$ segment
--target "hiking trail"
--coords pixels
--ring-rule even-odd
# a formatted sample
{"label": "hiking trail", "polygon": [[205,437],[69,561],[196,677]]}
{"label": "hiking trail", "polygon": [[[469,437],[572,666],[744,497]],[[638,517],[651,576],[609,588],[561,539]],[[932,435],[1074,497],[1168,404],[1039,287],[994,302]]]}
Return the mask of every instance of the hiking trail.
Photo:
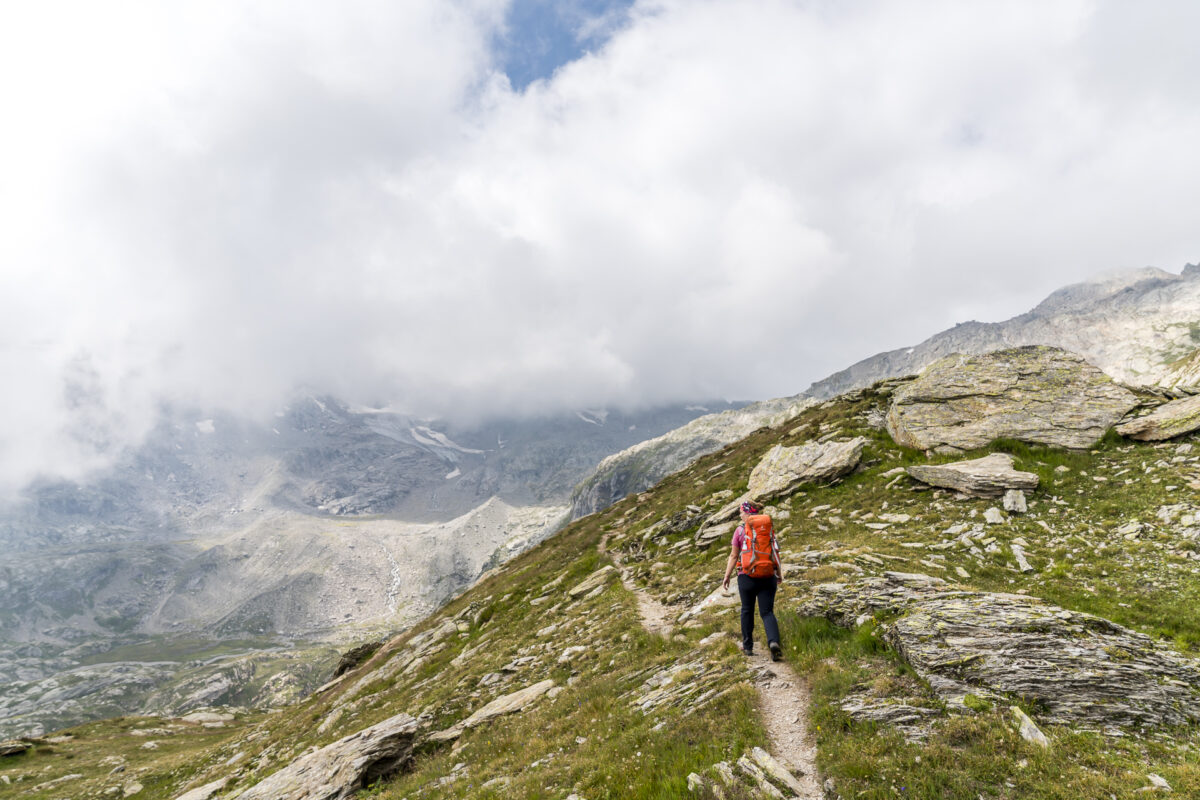
{"label": "hiking trail", "polygon": [[[816,749],[809,731],[808,716],[811,701],[807,684],[787,661],[772,662],[763,642],[759,641],[760,649],[747,659],[759,697],[759,707],[769,736],[771,754],[793,772],[804,790],[798,797],[802,800],[823,800],[825,795],[817,776]],[[618,571],[623,586],[635,596],[641,623],[647,631],[664,636],[670,636],[676,614],[633,582],[630,570],[623,565],[619,552],[607,550],[607,534],[598,545],[599,552],[612,560]],[[756,620],[756,632],[761,640],[761,620]],[[741,633],[730,632],[732,637]]]}

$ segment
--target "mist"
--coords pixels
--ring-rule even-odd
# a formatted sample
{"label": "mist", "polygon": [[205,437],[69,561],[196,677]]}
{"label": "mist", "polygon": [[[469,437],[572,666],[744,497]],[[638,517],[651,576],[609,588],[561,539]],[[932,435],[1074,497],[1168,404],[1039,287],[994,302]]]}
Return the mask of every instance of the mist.
{"label": "mist", "polygon": [[1199,255],[1200,55],[1191,39],[1200,15],[1194,3],[1008,2],[998,3],[640,2],[573,16],[584,52],[516,88],[503,68],[522,39],[507,2],[414,0],[407,3],[43,3],[0,11],[0,93],[6,105],[0,181],[0,491],[42,474],[79,475],[141,439],[165,403],[266,416],[300,390],[451,419],[715,398],[751,399],[788,395],[872,352],[906,345],[966,319],[999,320],[1026,310],[1055,288],[1108,270],[1153,265],[1176,271]]}

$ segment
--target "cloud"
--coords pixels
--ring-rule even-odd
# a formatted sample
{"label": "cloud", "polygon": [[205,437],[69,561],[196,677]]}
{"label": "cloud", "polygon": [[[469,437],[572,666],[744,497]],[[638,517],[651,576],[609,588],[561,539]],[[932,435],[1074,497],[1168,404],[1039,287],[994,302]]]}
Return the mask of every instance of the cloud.
{"label": "cloud", "polygon": [[635,3],[621,25],[604,16],[602,45],[583,19],[579,37],[594,49],[517,92],[503,73],[497,38],[512,34],[504,2],[425,2],[118,4],[42,4],[7,10],[0,31],[0,91],[13,111],[0,158],[0,260],[0,367],[10,387],[0,408],[0,484],[14,485],[39,471],[89,466],[142,433],[163,401],[264,414],[301,386],[361,402],[389,402],[422,413],[465,416],[726,396],[744,398],[789,394],[873,351],[913,342],[968,317],[995,319],[1020,313],[1059,285],[1114,268],[1153,264],[1176,268],[1196,256],[1200,54],[1183,38],[1197,20],[1191,3],[1157,4],[1152,11],[1106,2],[851,4],[773,0]]}

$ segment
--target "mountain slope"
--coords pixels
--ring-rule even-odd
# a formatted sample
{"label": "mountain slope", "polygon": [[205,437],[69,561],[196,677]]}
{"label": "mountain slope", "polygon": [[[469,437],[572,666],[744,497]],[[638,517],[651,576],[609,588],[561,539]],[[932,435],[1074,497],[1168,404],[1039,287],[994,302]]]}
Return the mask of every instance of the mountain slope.
{"label": "mountain slope", "polygon": [[[299,705],[264,718],[246,714],[218,733],[164,720],[96,722],[75,732],[78,737],[1,762],[0,773],[23,788],[78,775],[30,797],[92,797],[136,779],[143,797],[174,797],[187,788],[226,778],[229,797],[310,751],[403,712],[417,718],[423,740],[412,763],[371,790],[375,797],[661,798],[769,796],[757,779],[753,750],[773,745],[760,711],[789,686],[749,669],[736,648],[737,611],[714,595],[727,556],[723,540],[708,548],[696,534],[710,514],[745,489],[752,469],[772,447],[832,438],[866,437],[860,469],[832,486],[806,486],[774,502],[787,576],[777,604],[788,659],[811,685],[817,762],[829,797],[1026,798],[1131,797],[1160,779],[1182,797],[1200,794],[1200,733],[1194,725],[1120,725],[1111,735],[1094,725],[1052,723],[1043,708],[1015,696],[967,697],[952,709],[886,640],[896,612],[867,613],[850,631],[804,614],[820,586],[844,593],[892,570],[943,577],[958,596],[1036,597],[1065,610],[1052,619],[1098,614],[1106,637],[1128,628],[1179,658],[1196,660],[1200,623],[1191,611],[1200,599],[1200,454],[1197,436],[1156,446],[1109,437],[1090,451],[1066,452],[999,442],[980,452],[1004,449],[1041,482],[1024,516],[991,510],[994,500],[963,498],[916,483],[896,468],[927,461],[922,454],[896,446],[879,425],[893,388],[887,385],[808,408],[787,426],[761,429],[671,475],[651,490],[576,521],[540,545],[499,567],[414,629],[389,641],[371,659]],[[535,686],[542,693],[522,710],[462,728],[492,701]],[[636,591],[668,609],[669,636],[642,627]],[[1049,738],[1048,750],[1023,738],[1009,705],[1021,706]],[[1114,645],[1102,658],[1140,668],[1137,653]],[[158,749],[142,750],[138,726],[158,730]],[[626,575],[603,569],[617,556]]]}
{"label": "mountain slope", "polygon": [[1172,362],[1200,346],[1200,265],[1189,265],[1178,275],[1154,268],[1123,271],[1057,290],[1031,311],[998,323],[965,322],[935,335],[917,345],[876,354],[811,385],[806,394],[823,399],[888,378],[917,373],[931,362],[953,353],[976,354],[1014,346],[1040,344],[1056,346],[1080,354],[1114,378],[1131,384],[1150,385],[1166,375]]}

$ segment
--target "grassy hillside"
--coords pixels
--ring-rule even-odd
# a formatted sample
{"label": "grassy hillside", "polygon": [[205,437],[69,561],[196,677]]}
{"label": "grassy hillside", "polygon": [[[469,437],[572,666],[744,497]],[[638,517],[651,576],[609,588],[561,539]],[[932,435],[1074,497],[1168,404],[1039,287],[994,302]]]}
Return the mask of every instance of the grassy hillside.
{"label": "grassy hillside", "polygon": [[[979,590],[1027,593],[1073,609],[1100,615],[1200,656],[1200,449],[1187,440],[1158,445],[1131,444],[1111,436],[1090,452],[1065,453],[998,441],[990,447],[1014,453],[1017,467],[1042,477],[1027,514],[985,527],[974,548],[957,543],[956,534],[981,522],[992,501],[959,499],[918,485],[895,468],[926,460],[923,454],[898,447],[875,425],[885,402],[885,389],[858,392],[812,408],[779,429],[762,429],[661,482],[657,487],[576,522],[545,543],[503,566],[413,630],[399,636],[337,684],[278,714],[245,716],[224,729],[155,720],[116,720],[74,728],[71,741],[38,744],[26,754],[0,758],[0,796],[39,798],[122,796],[133,781],[142,785],[135,798],[173,797],[186,788],[231,775],[230,789],[254,783],[305,752],[403,711],[418,717],[430,732],[448,728],[494,698],[548,678],[557,686],[527,710],[466,731],[455,744],[424,744],[409,770],[362,793],[380,798],[670,798],[712,795],[708,785],[689,795],[688,773],[714,777],[713,764],[734,761],[753,746],[769,747],[754,686],[736,645],[737,608],[722,605],[706,610],[664,638],[641,627],[634,597],[613,575],[594,592],[570,592],[605,563],[601,540],[629,566],[633,582],[682,614],[718,587],[728,550],[725,543],[698,550],[692,540],[704,515],[745,489],[750,471],[768,448],[837,435],[869,438],[860,470],[833,486],[805,488],[773,508],[789,578],[776,601],[788,658],[811,683],[819,768],[842,798],[1129,798],[1159,775],[1181,796],[1200,796],[1200,735],[1192,728],[1123,731],[1122,736],[1043,725],[1052,745],[1045,751],[1021,739],[1006,708],[980,700],[972,714],[947,714],[933,694],[879,638],[871,621],[849,632],[796,612],[810,585],[896,570],[931,574]],[[892,727],[852,720],[839,706],[846,694],[864,691],[878,698],[901,697],[939,711],[922,742],[910,742]],[[1018,572],[1006,544],[1022,538],[1035,572]],[[146,749],[137,727],[156,728],[157,749]],[[68,775],[79,776],[40,790],[30,789]],[[737,785],[725,797],[752,796]]]}

